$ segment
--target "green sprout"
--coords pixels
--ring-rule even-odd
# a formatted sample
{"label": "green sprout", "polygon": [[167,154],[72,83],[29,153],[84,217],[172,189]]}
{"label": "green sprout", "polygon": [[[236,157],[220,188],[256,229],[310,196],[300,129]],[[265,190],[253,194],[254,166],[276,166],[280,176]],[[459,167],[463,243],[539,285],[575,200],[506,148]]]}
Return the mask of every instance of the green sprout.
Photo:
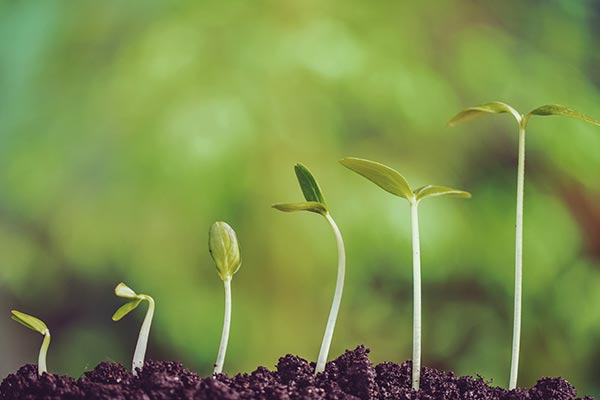
{"label": "green sprout", "polygon": [[545,105],[538,107],[526,114],[522,114],[509,105],[499,102],[492,102],[468,108],[460,112],[448,122],[448,126],[454,126],[459,123],[472,119],[485,114],[493,114],[510,113],[516,120],[519,128],[518,149],[517,183],[515,252],[515,291],[513,337],[511,368],[509,384],[509,389],[516,389],[517,381],[520,345],[521,327],[522,292],[522,265],[523,243],[523,205],[525,162],[525,136],[527,124],[532,116],[548,116],[555,115],[576,118],[594,125],[600,126],[600,121],[594,119],[569,108],[559,105]]}
{"label": "green sprout", "polygon": [[148,295],[142,294],[138,294],[121,281],[114,289],[115,293],[118,297],[124,298],[130,300],[119,308],[112,317],[112,321],[118,321],[139,306],[142,301],[148,301],[149,307],[141,327],[133,357],[132,368],[132,373],[137,376],[137,370],[143,368],[151,324],[154,313],[155,305],[153,298]]}
{"label": "green sprout", "polygon": [[209,233],[209,251],[215,263],[219,275],[224,284],[225,294],[225,301],[224,320],[221,339],[219,349],[215,366],[214,373],[221,373],[223,366],[226,353],[229,336],[231,317],[231,281],[233,276],[239,269],[241,265],[241,257],[239,245],[235,231],[225,222],[218,221],[212,224]]}
{"label": "green sprout", "polygon": [[46,358],[51,339],[50,331],[45,323],[39,319],[30,315],[15,310],[11,310],[12,316],[10,318],[32,330],[36,331],[44,336],[43,342],[38,357],[38,373],[41,377],[42,373],[47,373],[47,369]]}
{"label": "green sprout", "polygon": [[330,214],[321,190],[314,177],[304,165],[300,164],[296,164],[294,168],[295,172],[306,202],[274,204],[272,207],[278,210],[286,212],[305,211],[313,212],[322,215],[326,220],[332,229],[336,238],[338,253],[338,266],[337,279],[333,301],[331,307],[325,332],[318,357],[314,374],[324,371],[329,351],[340,306],[343,290],[345,271],[345,252],[342,236],[334,220]]}
{"label": "green sprout", "polygon": [[409,202],[411,209],[412,243],[413,257],[413,345],[412,368],[412,388],[419,391],[421,362],[421,332],[422,328],[421,317],[421,271],[420,246],[418,220],[418,205],[420,201],[428,197],[451,196],[467,198],[472,197],[469,193],[464,191],[442,186],[427,185],[412,191],[407,181],[402,175],[393,169],[377,162],[357,158],[347,157],[339,161],[343,166],[363,176],[391,194],[404,198]]}

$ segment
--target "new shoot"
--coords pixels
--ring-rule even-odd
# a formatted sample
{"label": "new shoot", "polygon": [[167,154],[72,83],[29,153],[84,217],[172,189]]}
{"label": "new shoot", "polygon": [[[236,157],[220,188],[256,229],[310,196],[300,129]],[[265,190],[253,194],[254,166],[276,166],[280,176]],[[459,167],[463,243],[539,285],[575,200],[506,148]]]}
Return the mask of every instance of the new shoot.
{"label": "new shoot", "polygon": [[12,309],[12,314],[11,319],[27,327],[28,328],[37,332],[44,336],[44,337],[38,358],[38,373],[41,377],[42,373],[47,373],[47,367],[46,360],[47,352],[51,339],[50,332],[46,324],[38,318],[32,316]]}
{"label": "new shoot", "polygon": [[532,116],[548,116],[555,115],[576,118],[600,127],[600,121],[594,119],[569,108],[559,105],[545,105],[538,107],[526,114],[522,114],[512,107],[504,103],[498,102],[492,102],[465,109],[452,118],[447,124],[452,127],[459,123],[487,114],[496,114],[507,113],[513,115],[518,125],[518,154],[517,177],[516,220],[515,251],[515,286],[513,336],[511,366],[509,385],[509,389],[515,389],[517,384],[520,345],[521,327],[522,292],[522,265],[523,243],[523,206],[525,163],[525,136],[527,124]]}
{"label": "new shoot", "polygon": [[209,251],[215,263],[219,275],[224,284],[225,298],[225,303],[224,320],[222,334],[217,359],[215,364],[214,373],[221,373],[223,366],[226,353],[229,336],[231,317],[231,281],[233,276],[239,269],[241,265],[241,255],[236,233],[227,223],[219,221],[212,224],[209,233]]}
{"label": "new shoot", "polygon": [[286,212],[305,211],[313,212],[322,215],[326,220],[333,231],[337,241],[338,257],[338,265],[337,278],[335,292],[326,327],[315,369],[315,374],[324,371],[328,356],[342,297],[345,272],[345,252],[342,236],[334,220],[330,214],[321,190],[315,178],[305,166],[301,164],[295,164],[295,172],[306,202],[274,204],[272,207],[278,210]]}
{"label": "new shoot", "polygon": [[409,202],[411,211],[412,246],[413,254],[413,343],[412,370],[412,388],[419,391],[421,362],[421,333],[422,329],[421,316],[421,272],[420,245],[418,221],[418,205],[422,199],[431,197],[450,196],[470,198],[470,194],[464,191],[442,186],[427,185],[413,191],[405,178],[399,173],[393,169],[377,162],[357,158],[347,157],[339,161],[342,165],[368,179],[391,194],[404,198]]}
{"label": "new shoot", "polygon": [[112,317],[112,321],[118,321],[138,307],[143,300],[148,301],[148,309],[140,330],[132,362],[132,373],[137,376],[139,368],[140,371],[143,367],[152,320],[155,308],[155,303],[152,297],[144,294],[138,294],[121,281],[115,288],[115,294],[119,297],[130,300],[116,311]]}

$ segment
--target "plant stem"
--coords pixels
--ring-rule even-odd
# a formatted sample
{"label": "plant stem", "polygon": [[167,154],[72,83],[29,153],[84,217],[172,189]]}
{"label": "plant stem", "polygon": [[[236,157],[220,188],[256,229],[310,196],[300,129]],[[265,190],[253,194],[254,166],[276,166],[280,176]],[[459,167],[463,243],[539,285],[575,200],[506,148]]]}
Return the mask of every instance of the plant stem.
{"label": "plant stem", "polygon": [[517,383],[520,343],[521,321],[522,297],[522,264],[523,242],[523,208],[524,186],[525,160],[525,125],[526,121],[520,121],[519,126],[519,140],[518,161],[517,184],[516,223],[515,260],[515,291],[514,314],[513,340],[512,349],[511,371],[510,375],[509,388],[511,390],[516,388]]}
{"label": "plant stem", "polygon": [[47,329],[43,332],[44,337],[43,342],[40,351],[38,359],[38,373],[40,376],[44,373],[48,373],[47,372],[46,358],[51,339],[50,331]]}
{"label": "plant stem", "polygon": [[421,323],[421,272],[420,245],[418,221],[418,204],[414,199],[411,203],[411,216],[412,238],[413,260],[413,292],[414,296],[413,303],[413,345],[412,368],[412,388],[418,391],[420,382],[421,354],[421,332],[422,328]]}
{"label": "plant stem", "polygon": [[138,376],[138,369],[142,369],[144,365],[145,354],[146,352],[149,335],[155,307],[155,303],[151,296],[140,295],[142,299],[148,301],[149,307],[141,327],[133,357],[132,370],[133,375]]}
{"label": "plant stem", "polygon": [[231,314],[231,276],[224,280],[225,298],[224,325],[223,326],[222,335],[216,362],[215,365],[214,373],[221,373],[223,366],[226,353],[229,335],[230,328]]}
{"label": "plant stem", "polygon": [[325,213],[324,216],[331,227],[336,237],[338,253],[338,269],[336,287],[332,305],[330,311],[326,328],[319,354],[315,370],[315,374],[324,371],[331,343],[338,314],[343,291],[343,287],[345,274],[345,252],[343,240],[341,233],[335,222],[329,213]]}

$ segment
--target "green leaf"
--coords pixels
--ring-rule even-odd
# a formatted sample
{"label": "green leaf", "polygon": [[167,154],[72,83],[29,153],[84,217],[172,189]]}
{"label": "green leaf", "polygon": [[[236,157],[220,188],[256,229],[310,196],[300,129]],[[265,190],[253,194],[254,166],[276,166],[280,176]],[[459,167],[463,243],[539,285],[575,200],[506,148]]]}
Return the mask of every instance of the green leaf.
{"label": "green leaf", "polygon": [[565,116],[581,120],[589,123],[595,125],[600,126],[600,121],[572,109],[560,105],[553,104],[541,106],[531,111],[529,115],[547,116],[556,115]]}
{"label": "green leaf", "polygon": [[509,113],[513,115],[518,122],[520,122],[522,118],[519,112],[507,104],[499,102],[492,102],[473,107],[468,108],[460,112],[451,119],[448,123],[449,126],[454,126],[459,123],[464,122],[485,114],[492,114]]}
{"label": "green leaf", "polygon": [[239,269],[241,265],[241,257],[239,245],[235,231],[225,222],[217,221],[211,227],[209,233],[209,251],[216,264],[217,270],[222,280],[230,279]]}
{"label": "green leaf", "polygon": [[326,205],[322,192],[316,180],[309,170],[303,164],[297,163],[294,168],[297,178],[306,201],[311,202],[317,202]]}
{"label": "green leaf", "polygon": [[380,163],[363,159],[350,157],[346,157],[339,161],[345,167],[363,176],[390,193],[403,198],[410,199],[414,198],[414,194],[405,178],[399,173],[393,169]]}
{"label": "green leaf", "polygon": [[38,318],[32,316],[15,310],[10,311],[12,314],[11,319],[27,327],[28,328],[38,332],[44,335],[48,329],[46,324]]}
{"label": "green leaf", "polygon": [[115,293],[118,297],[132,299],[137,299],[138,295],[132,289],[128,287],[125,283],[121,282],[114,289]]}
{"label": "green leaf", "polygon": [[306,211],[313,212],[321,214],[325,214],[327,211],[326,207],[320,202],[308,201],[310,202],[290,203],[278,203],[271,206],[276,209],[285,212]]}
{"label": "green leaf", "polygon": [[133,300],[124,304],[113,314],[112,319],[114,321],[118,321],[121,319],[133,310],[138,307],[142,301],[141,297],[137,299]]}
{"label": "green leaf", "polygon": [[470,193],[465,191],[459,190],[453,188],[442,186],[428,185],[415,190],[415,194],[417,201],[430,197],[445,196],[451,196],[465,198],[470,198],[472,197]]}

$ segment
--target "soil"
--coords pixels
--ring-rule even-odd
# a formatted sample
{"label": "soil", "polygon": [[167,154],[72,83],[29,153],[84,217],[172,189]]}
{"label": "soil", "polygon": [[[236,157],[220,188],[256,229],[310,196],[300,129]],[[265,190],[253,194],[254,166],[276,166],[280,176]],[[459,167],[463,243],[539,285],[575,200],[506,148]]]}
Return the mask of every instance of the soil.
{"label": "soil", "polygon": [[317,376],[313,374],[315,364],[293,355],[287,355],[280,359],[274,371],[259,366],[252,374],[243,373],[230,378],[222,373],[202,378],[175,362],[147,361],[137,378],[119,364],[103,362],[79,379],[51,374],[38,375],[36,365],[25,365],[15,374],[9,375],[0,386],[0,400],[53,400],[57,399],[74,400],[189,400],[241,400],[245,399],[284,400],[302,399],[311,400],[368,400],[383,399],[406,400],[530,400],[593,400],[592,397],[576,398],[575,388],[563,378],[542,378],[530,389],[519,388],[511,391],[497,387],[493,387],[481,377],[461,377],[431,368],[422,368],[421,389],[418,393],[411,389],[411,361],[399,365],[388,361],[373,367],[368,357],[369,350],[360,345],[355,350],[347,351],[337,359],[328,363],[325,371]]}

